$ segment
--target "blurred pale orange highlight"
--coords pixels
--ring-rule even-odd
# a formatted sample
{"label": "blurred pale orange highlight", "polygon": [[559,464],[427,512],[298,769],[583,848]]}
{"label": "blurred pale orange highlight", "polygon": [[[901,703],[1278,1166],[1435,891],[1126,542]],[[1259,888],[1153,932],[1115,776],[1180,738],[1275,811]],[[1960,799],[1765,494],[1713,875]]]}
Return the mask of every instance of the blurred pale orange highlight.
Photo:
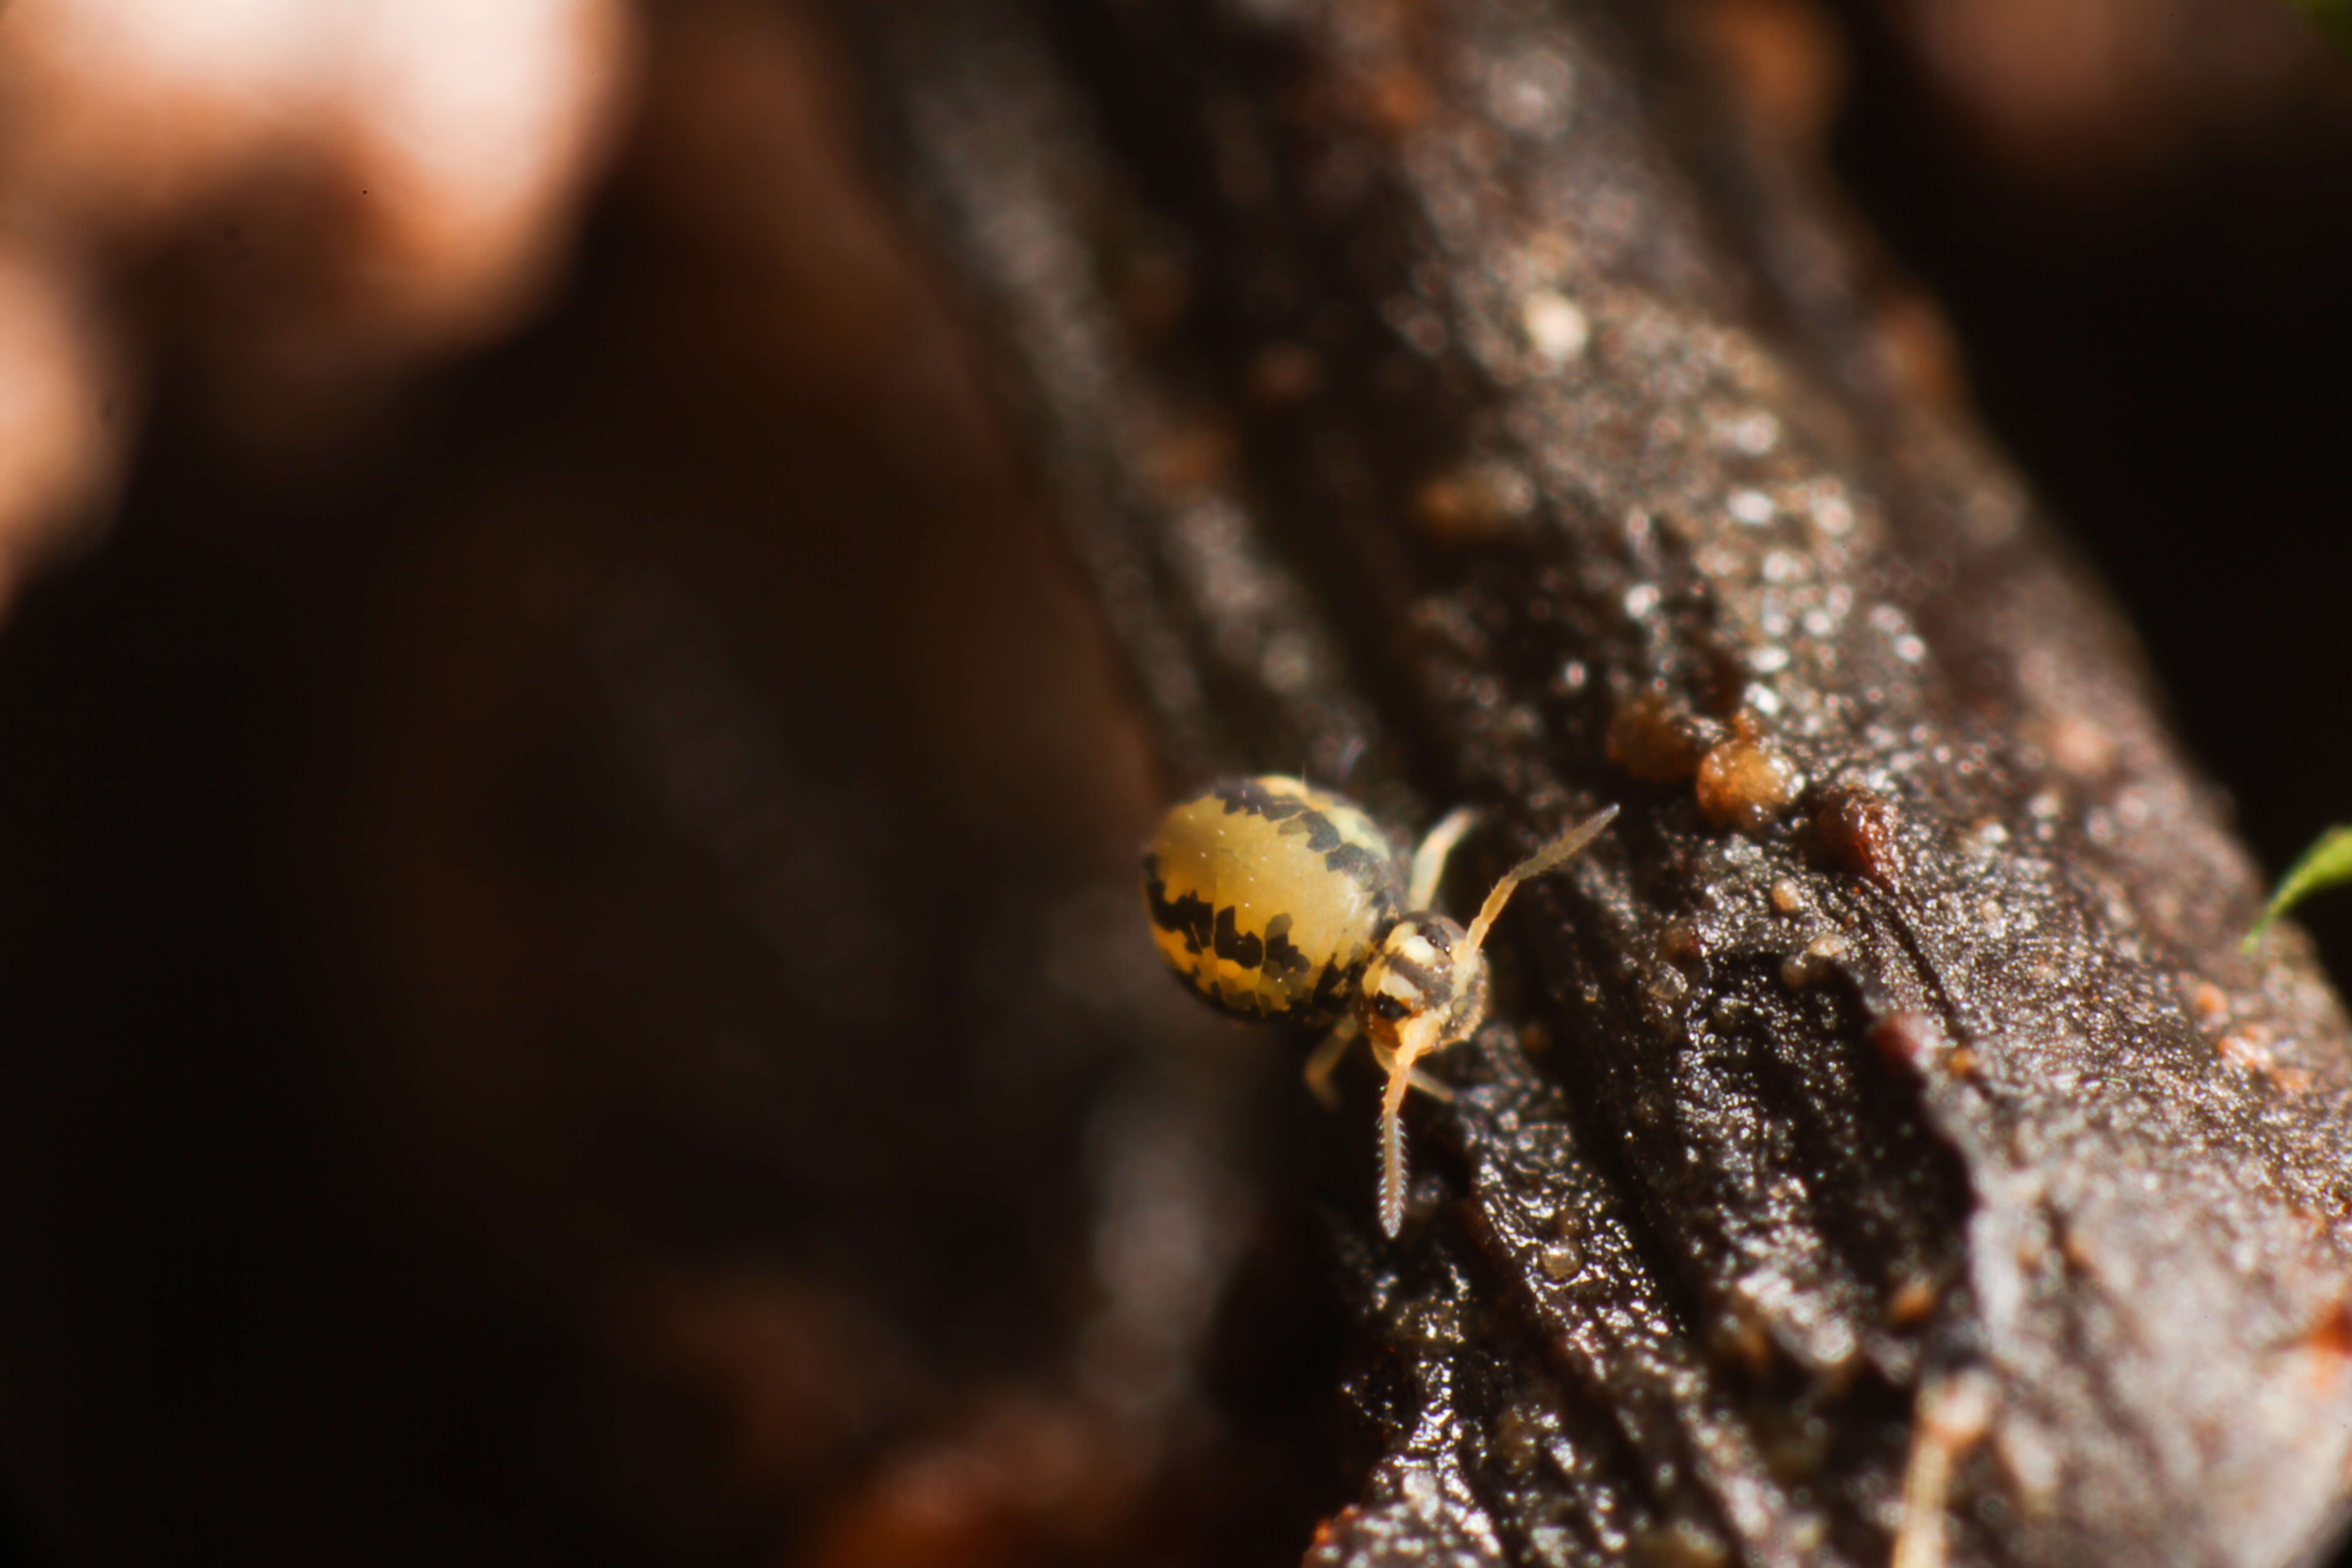
{"label": "blurred pale orange highlight", "polygon": [[141,264],[210,227],[237,239],[242,268],[214,268],[198,297],[225,318],[225,331],[195,334],[220,353],[244,417],[300,419],[303,403],[395,379],[507,329],[542,298],[567,247],[575,214],[629,106],[636,58],[632,12],[619,0],[14,0],[0,8],[0,595],[13,594],[24,568],[101,510],[132,435],[142,346],[109,320],[110,293]]}

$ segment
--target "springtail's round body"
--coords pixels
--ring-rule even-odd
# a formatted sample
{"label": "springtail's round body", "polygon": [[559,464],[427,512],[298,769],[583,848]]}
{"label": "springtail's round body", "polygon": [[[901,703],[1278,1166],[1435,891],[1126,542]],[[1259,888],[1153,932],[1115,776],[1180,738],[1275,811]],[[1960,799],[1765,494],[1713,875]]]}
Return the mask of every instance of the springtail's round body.
{"label": "springtail's round body", "polygon": [[1472,821],[1459,810],[1437,826],[1408,860],[1398,846],[1352,801],[1285,775],[1225,780],[1168,812],[1143,858],[1143,889],[1155,942],[1174,971],[1195,993],[1229,1014],[1330,1030],[1307,1068],[1318,1094],[1353,1038],[1361,1034],[1389,1075],[1382,1110],[1381,1224],[1391,1237],[1399,1231],[1404,1205],[1401,1107],[1409,1086],[1444,1094],[1444,1087],[1415,1070],[1416,1060],[1473,1034],[1486,1015],[1488,983],[1483,942],[1518,883],[1562,864],[1602,831],[1617,810],[1609,805],[1567,831],[1499,880],[1467,929],[1429,909],[1448,853]]}

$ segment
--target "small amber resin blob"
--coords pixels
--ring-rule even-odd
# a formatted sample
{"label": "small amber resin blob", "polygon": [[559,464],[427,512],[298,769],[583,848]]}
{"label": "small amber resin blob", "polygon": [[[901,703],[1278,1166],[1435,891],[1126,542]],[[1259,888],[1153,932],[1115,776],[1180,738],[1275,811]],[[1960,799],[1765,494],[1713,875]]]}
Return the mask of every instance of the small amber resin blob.
{"label": "small amber resin blob", "polygon": [[1796,802],[1805,784],[1804,775],[1789,757],[1769,742],[1736,737],[1712,747],[1702,760],[1696,776],[1696,795],[1702,811],[1717,826],[1758,832]]}

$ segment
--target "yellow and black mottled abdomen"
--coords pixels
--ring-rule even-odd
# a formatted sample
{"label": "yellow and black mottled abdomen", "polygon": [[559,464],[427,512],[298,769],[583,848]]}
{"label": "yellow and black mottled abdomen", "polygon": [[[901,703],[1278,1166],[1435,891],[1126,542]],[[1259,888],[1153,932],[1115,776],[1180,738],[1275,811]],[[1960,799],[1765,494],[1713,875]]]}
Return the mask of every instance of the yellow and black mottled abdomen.
{"label": "yellow and black mottled abdomen", "polygon": [[1144,859],[1144,893],[1155,941],[1171,965],[1200,994],[1230,1013],[1309,1026],[1328,1026],[1346,1009],[1375,942],[1400,914],[1404,888],[1395,847],[1362,811],[1345,798],[1284,775],[1225,781],[1171,809],[1155,834]]}

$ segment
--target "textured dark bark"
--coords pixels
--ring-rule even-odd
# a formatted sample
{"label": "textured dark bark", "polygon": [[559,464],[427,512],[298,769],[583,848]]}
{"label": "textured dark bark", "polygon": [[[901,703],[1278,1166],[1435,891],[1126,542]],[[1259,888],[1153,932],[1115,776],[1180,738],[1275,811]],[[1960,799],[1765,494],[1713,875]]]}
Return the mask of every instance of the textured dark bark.
{"label": "textured dark bark", "polygon": [[1841,243],[1788,172],[1712,113],[1649,6],[1155,1],[1034,10],[957,1],[857,11],[895,167],[1011,376],[1050,494],[1181,777],[1279,769],[1337,777],[1400,822],[1464,801],[1491,812],[1490,866],[1605,800],[1625,814],[1578,868],[1528,890],[1505,928],[1500,1019],[1442,1065],[1463,1092],[1414,1111],[1420,1187],[1402,1243],[1381,1244],[1366,1205],[1337,1248],[1344,1285],[1390,1359],[1357,1390],[1386,1444],[1360,1505],[1328,1525],[1311,1562],[1878,1563],[1948,1530],[1952,1562],[2275,1563],[2324,1538],[2352,1455],[2347,1298],[2352,1087],[2345,1016],[2292,931],[2242,957],[2256,883],[2213,798],[2154,718],[2127,630],[2063,558],[2017,479],[1961,419],[1907,387],[1874,336]]}

